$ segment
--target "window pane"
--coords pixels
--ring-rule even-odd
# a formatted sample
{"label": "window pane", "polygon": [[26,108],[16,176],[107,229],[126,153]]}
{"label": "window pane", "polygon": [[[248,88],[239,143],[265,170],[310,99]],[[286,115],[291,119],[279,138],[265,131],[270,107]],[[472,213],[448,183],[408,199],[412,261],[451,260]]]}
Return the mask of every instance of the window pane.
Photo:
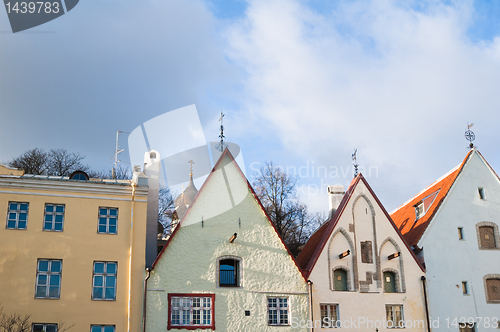
{"label": "window pane", "polygon": [[48,214],[46,215],[45,216],[45,221],[48,222],[52,222],[53,218],[52,218],[53,216],[49,214]]}
{"label": "window pane", "polygon": [[47,290],[46,286],[38,286],[36,292],[36,297],[44,297],[48,296],[46,294],[46,288]]}
{"label": "window pane", "polygon": [[44,230],[52,230],[52,223],[50,222],[45,222],[44,225]]}
{"label": "window pane", "polygon": [[103,276],[94,276],[94,286],[100,287],[98,286],[103,286],[103,278],[104,280]]}
{"label": "window pane", "polygon": [[9,218],[10,220],[14,220],[14,222],[17,218],[17,213],[9,213]]}
{"label": "window pane", "polygon": [[109,221],[109,225],[112,226],[116,226],[117,222],[117,219],[115,218],[110,218]]}
{"label": "window pane", "polygon": [[63,213],[64,211],[64,206],[62,205],[58,205],[60,206],[56,206],[56,212],[59,213]]}
{"label": "window pane", "polygon": [[59,286],[60,282],[60,276],[58,275],[51,275],[50,278],[50,285],[53,286]]}
{"label": "window pane", "polygon": [[9,210],[18,210],[18,204],[16,203],[11,203],[9,207]]}
{"label": "window pane", "polygon": [[7,227],[10,228],[15,228],[16,224],[16,222],[14,221],[9,220],[8,223]]}
{"label": "window pane", "polygon": [[20,209],[22,211],[27,211],[28,209],[28,204],[21,204]]}
{"label": "window pane", "polygon": [[116,264],[114,263],[107,263],[106,270],[107,273],[110,274],[116,274]]}
{"label": "window pane", "polygon": [[103,297],[103,288],[101,287],[94,287],[93,296],[93,298],[100,299],[104,298]]}
{"label": "window pane", "polygon": [[54,209],[54,206],[52,205],[46,205],[46,212],[48,212],[52,213]]}
{"label": "window pane", "polygon": [[94,272],[97,273],[104,273],[104,263],[100,262],[96,262],[94,265]]}
{"label": "window pane", "polygon": [[118,210],[116,209],[110,209],[110,215],[113,216],[117,216],[117,214]]}
{"label": "window pane", "polygon": [[52,261],[51,264],[51,272],[61,272],[61,261]]}
{"label": "window pane", "polygon": [[47,283],[47,275],[45,275],[41,274],[43,275],[38,275],[38,285],[46,285]]}
{"label": "window pane", "polygon": [[114,332],[115,330],[114,326],[105,326],[104,328],[104,332]]}
{"label": "window pane", "polygon": [[57,231],[61,231],[63,228],[63,224],[61,223],[56,223],[54,229]]}
{"label": "window pane", "polygon": [[109,233],[112,234],[116,234],[116,226],[109,226]]}
{"label": "window pane", "polygon": [[52,298],[59,298],[59,287],[57,286],[50,286],[49,291],[49,297]]}
{"label": "window pane", "polygon": [[115,291],[114,287],[112,288],[106,287],[106,291],[105,298],[108,299],[115,299]]}
{"label": "window pane", "polygon": [[33,332],[43,332],[43,325],[41,324],[34,324],[33,327]]}
{"label": "window pane", "polygon": [[91,332],[101,332],[101,327],[99,326],[92,326],[91,328]]}
{"label": "window pane", "polygon": [[26,222],[24,221],[19,221],[18,226],[19,229],[25,229],[26,227]]}
{"label": "window pane", "polygon": [[63,216],[61,215],[56,215],[55,217],[55,221],[58,222],[62,223],[63,221]]}
{"label": "window pane", "polygon": [[105,209],[100,209],[100,210],[99,214],[102,215],[107,215],[107,209],[103,208]]}
{"label": "window pane", "polygon": [[26,221],[27,219],[27,213],[19,213],[19,220],[22,221]]}
{"label": "window pane", "polygon": [[46,260],[40,260],[38,263],[38,271],[43,272],[48,271],[48,266],[49,262]]}

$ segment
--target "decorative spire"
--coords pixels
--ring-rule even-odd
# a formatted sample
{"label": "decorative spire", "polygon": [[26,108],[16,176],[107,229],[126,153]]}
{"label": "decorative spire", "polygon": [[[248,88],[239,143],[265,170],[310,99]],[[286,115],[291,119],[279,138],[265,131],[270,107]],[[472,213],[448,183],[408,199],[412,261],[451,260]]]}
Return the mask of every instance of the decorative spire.
{"label": "decorative spire", "polygon": [[223,118],[225,115],[221,110],[221,115],[218,121],[222,122],[221,123],[220,128],[220,132],[219,139],[220,137],[220,142],[217,146],[217,149],[221,152],[223,152],[224,148],[224,142],[223,142],[225,137],[223,133],[224,129],[223,124]]}
{"label": "decorative spire", "polygon": [[359,164],[357,162],[357,149],[355,149],[354,153],[352,155],[353,164],[355,173],[354,172],[354,176],[355,178],[358,174],[358,170]]}
{"label": "decorative spire", "polygon": [[192,179],[193,175],[193,164],[195,164],[193,160],[189,160],[188,162],[190,165],[190,176]]}
{"label": "decorative spire", "polygon": [[474,144],[472,143],[475,139],[475,135],[470,129],[474,124],[472,123],[467,125],[467,129],[465,133],[465,138],[470,142],[469,147],[471,149],[475,148],[474,147]]}

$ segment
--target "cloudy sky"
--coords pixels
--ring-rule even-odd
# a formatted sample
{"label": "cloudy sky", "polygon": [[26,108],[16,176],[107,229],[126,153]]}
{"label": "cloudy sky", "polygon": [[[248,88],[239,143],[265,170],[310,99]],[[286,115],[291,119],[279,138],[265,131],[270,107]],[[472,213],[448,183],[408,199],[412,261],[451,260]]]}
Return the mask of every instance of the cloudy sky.
{"label": "cloudy sky", "polygon": [[[387,209],[392,210],[462,161],[468,151],[464,133],[468,123],[474,123],[477,147],[496,170],[500,171],[500,130],[500,2],[488,0],[351,0],[347,1],[295,0],[86,0],[80,2],[72,11],[51,22],[13,35],[5,10],[0,13],[0,161],[6,161],[31,148],[63,148],[86,155],[86,162],[96,169],[111,169],[117,129],[129,132],[149,120],[173,110],[195,103],[206,142],[217,141],[220,110],[225,112],[225,134],[228,140],[240,146],[249,179],[265,161],[272,161],[299,176],[300,194],[313,211],[327,211],[326,184],[348,184],[352,178],[351,155],[356,147],[362,171]],[[120,145],[127,149],[127,134],[120,137]],[[121,159],[128,161],[127,150]],[[172,131],[167,124],[163,131]]]}

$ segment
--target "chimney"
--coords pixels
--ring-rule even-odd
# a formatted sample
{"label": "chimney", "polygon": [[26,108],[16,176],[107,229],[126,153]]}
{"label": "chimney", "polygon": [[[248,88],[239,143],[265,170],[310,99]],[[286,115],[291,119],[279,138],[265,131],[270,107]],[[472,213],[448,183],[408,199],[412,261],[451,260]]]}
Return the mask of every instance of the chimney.
{"label": "chimney", "polygon": [[329,217],[331,218],[334,214],[335,212],[338,208],[345,194],[344,187],[343,185],[330,185],[328,187],[329,209]]}
{"label": "chimney", "polygon": [[144,160],[144,172],[148,179],[149,189],[148,187],[147,206],[146,237],[146,267],[151,267],[158,254],[158,246],[157,242],[158,232],[158,220],[159,198],[159,185],[161,165],[161,156],[159,152],[152,150],[145,153]]}

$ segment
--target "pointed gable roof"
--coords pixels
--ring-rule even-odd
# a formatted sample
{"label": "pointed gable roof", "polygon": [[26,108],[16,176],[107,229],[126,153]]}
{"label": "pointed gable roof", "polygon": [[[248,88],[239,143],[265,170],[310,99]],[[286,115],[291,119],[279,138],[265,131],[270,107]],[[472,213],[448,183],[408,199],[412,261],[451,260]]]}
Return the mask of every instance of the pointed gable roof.
{"label": "pointed gable roof", "polygon": [[[391,214],[392,219],[410,246],[416,246],[431,222],[434,216],[439,209],[443,201],[447,196],[450,190],[461,171],[474,150],[471,150],[460,165],[456,167],[395,210]],[[417,219],[415,208],[420,202],[424,203],[424,215]]]}
{"label": "pointed gable roof", "polygon": [[422,271],[425,270],[405,241],[398,229],[385,209],[362,174],[360,172],[352,181],[339,206],[332,218],[318,229],[311,237],[298,257],[297,260],[304,271],[304,276],[308,278],[327,242],[333,232],[353,193],[359,182],[362,181],[395,230]]}
{"label": "pointed gable roof", "polygon": [[189,214],[192,208],[203,191],[207,184],[211,179],[216,170],[220,168],[223,160],[227,156],[234,164],[238,172],[247,184],[248,189],[265,215],[268,221],[271,225],[282,244],[288,253],[288,254],[296,266],[298,270],[303,276],[305,281],[307,281],[304,276],[303,272],[296,260],[286,245],[283,239],[279,233],[276,227],[270,218],[257,195],[239,166],[235,159],[231,153],[227,147],[221,155],[215,166],[214,166],[209,175],[196,195],[192,203],[179,223],[172,234],[152,265],[153,270],[167,248],[179,229],[180,229],[183,222]]}

